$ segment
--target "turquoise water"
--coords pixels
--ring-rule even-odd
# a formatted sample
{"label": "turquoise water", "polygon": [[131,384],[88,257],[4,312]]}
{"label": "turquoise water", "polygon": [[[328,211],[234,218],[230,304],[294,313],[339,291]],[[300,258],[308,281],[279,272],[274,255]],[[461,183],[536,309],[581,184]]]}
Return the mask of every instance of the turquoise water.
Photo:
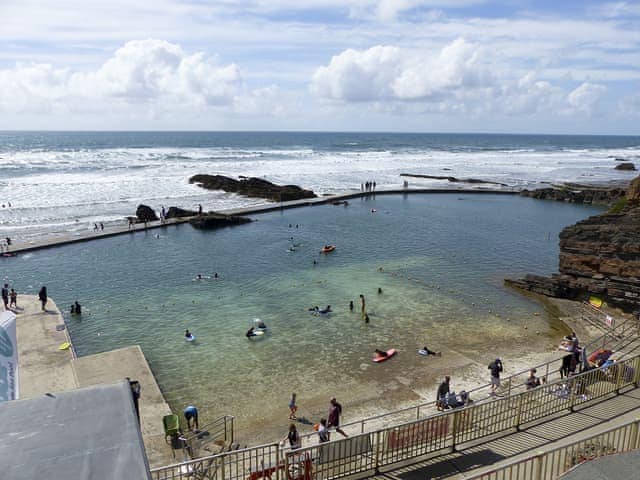
{"label": "turquoise water", "polygon": [[[424,369],[414,352],[424,344],[445,351],[452,347],[481,357],[494,355],[492,344],[524,345],[531,340],[522,336],[522,321],[546,338],[555,334],[539,306],[503,287],[502,278],[527,273],[549,274],[557,270],[558,234],[562,228],[601,210],[593,207],[540,201],[515,196],[466,194],[380,196],[351,202],[348,207],[324,205],[251,216],[255,223],[205,233],[184,225],[40,251],[2,260],[2,277],[20,292],[35,294],[43,284],[61,309],[78,299],[86,312],[81,318],[67,317],[68,328],[79,356],[140,343],[166,397],[175,410],[196,402],[207,417],[228,413],[260,427],[285,414],[289,394],[296,390],[310,412],[324,412],[329,394],[353,401],[376,401],[371,389],[379,388],[380,370],[372,370],[370,358],[374,348],[398,348],[398,360],[383,365],[394,375],[418,379]],[[244,335],[254,317],[261,317],[270,329],[262,340],[247,340]],[[306,308],[331,304],[335,313],[327,318],[311,316]],[[372,323],[366,326],[360,317],[358,295],[364,293]],[[192,345],[183,341],[184,328],[189,328],[198,338]],[[325,242],[338,245],[334,253],[323,255],[318,252]],[[219,273],[220,279],[193,281],[194,275]],[[290,237],[300,247],[289,253]],[[349,301],[354,300],[355,312],[348,311]]]}

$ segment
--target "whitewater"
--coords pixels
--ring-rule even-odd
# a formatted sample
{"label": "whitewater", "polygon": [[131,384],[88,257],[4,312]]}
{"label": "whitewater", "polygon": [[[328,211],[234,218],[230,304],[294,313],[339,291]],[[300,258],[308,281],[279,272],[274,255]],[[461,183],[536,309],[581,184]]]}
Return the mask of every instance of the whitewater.
{"label": "whitewater", "polygon": [[506,189],[533,188],[569,182],[596,184],[631,180],[636,172],[616,170],[615,166],[622,161],[637,162],[640,157],[640,137],[579,137],[545,136],[350,134],[314,133],[133,133],[5,133],[0,135],[0,236],[24,240],[41,235],[67,234],[92,229],[94,223],[123,223],[126,216],[133,215],[138,205],[145,204],[157,210],[162,207],[177,206],[189,209],[201,204],[205,210],[221,210],[265,204],[265,200],[205,190],[187,181],[195,174],[218,174],[237,178],[241,176],[259,177],[278,184],[295,184],[321,195],[359,191],[362,182],[375,181],[378,189],[401,188],[405,179],[412,188],[483,188],[476,185],[421,178],[401,177],[402,173],[477,179],[504,184]]}

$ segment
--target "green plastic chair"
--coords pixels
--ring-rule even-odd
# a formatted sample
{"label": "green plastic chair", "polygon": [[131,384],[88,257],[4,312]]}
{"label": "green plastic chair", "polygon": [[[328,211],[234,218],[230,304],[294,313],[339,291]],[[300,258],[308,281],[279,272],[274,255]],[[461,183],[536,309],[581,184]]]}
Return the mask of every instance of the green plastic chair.
{"label": "green plastic chair", "polygon": [[163,423],[165,435],[165,440],[169,443],[169,439],[180,434],[179,416],[172,414],[163,416]]}

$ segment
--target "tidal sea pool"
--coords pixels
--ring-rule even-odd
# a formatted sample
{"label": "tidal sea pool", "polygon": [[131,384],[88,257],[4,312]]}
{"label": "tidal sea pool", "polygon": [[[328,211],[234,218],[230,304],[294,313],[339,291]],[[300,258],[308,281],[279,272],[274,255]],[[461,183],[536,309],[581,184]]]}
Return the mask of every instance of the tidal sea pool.
{"label": "tidal sea pool", "polygon": [[[139,343],[169,404],[177,412],[190,403],[198,405],[205,420],[224,414],[234,414],[239,428],[267,429],[275,423],[285,427],[289,395],[295,391],[307,415],[324,415],[329,397],[334,395],[353,406],[379,401],[380,392],[385,392],[385,407],[392,408],[394,391],[386,391],[389,377],[402,378],[409,387],[426,376],[424,360],[414,353],[424,345],[445,352],[453,348],[481,362],[491,358],[499,349],[525,347],[530,340],[522,332],[523,323],[547,341],[558,334],[538,303],[503,286],[503,279],[528,273],[549,274],[558,270],[558,234],[564,227],[602,211],[596,207],[543,201],[509,195],[461,194],[378,195],[374,198],[351,200],[347,206],[322,205],[250,215],[254,223],[211,231],[199,231],[186,224],[27,253],[0,261],[0,275],[20,292],[35,294],[41,285],[47,285],[50,296],[65,312],[76,299],[84,306],[82,317],[64,316],[77,354],[83,356]],[[394,347],[400,352],[396,359],[380,365],[371,363],[373,349]],[[270,329],[259,341],[244,337],[254,318],[261,318]],[[310,315],[308,307],[331,305],[334,312],[326,318]],[[359,293],[364,295],[371,322],[365,325],[359,312]],[[185,327],[197,335],[194,343],[184,342]],[[318,253],[327,242],[338,246],[331,254]],[[195,274],[212,275],[216,271],[220,278],[194,281]],[[352,313],[347,306],[352,299],[355,307]]]}

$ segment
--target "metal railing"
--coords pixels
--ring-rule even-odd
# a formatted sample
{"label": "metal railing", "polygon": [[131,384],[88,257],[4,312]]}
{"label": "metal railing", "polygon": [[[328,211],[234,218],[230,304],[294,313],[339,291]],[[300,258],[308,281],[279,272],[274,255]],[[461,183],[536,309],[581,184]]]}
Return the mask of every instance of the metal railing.
{"label": "metal railing", "polygon": [[590,460],[612,454],[628,452],[640,448],[640,419],[635,419],[626,424],[612,428],[582,440],[544,452],[540,452],[528,458],[519,460],[489,471],[468,477],[469,480],[541,480],[554,479],[580,464]]}
{"label": "metal railing", "polygon": [[[416,405],[347,423],[341,424],[341,429],[352,435],[375,430],[389,425],[421,419],[434,414],[436,410],[436,402],[434,400]],[[640,345],[639,328],[639,323],[634,317],[622,322],[617,322],[602,335],[583,346],[590,352],[599,348],[607,348],[613,350],[618,358],[625,358],[625,348],[633,344]],[[526,390],[526,383],[531,368],[536,368],[539,377],[544,377],[547,383],[551,383],[562,378],[560,371],[563,359],[569,352],[558,352],[561,356],[553,360],[530,367],[502,378],[502,385],[499,391],[501,395],[509,396]],[[491,390],[491,384],[488,383],[477,387],[468,391],[469,396],[477,402],[487,399]],[[300,434],[304,445],[317,436],[313,433]],[[638,348],[637,345],[632,351]]]}
{"label": "metal railing", "polygon": [[212,452],[211,447],[211,443],[215,444],[218,451],[224,451],[230,448],[234,440],[234,417],[226,414],[203,426],[197,431],[185,433],[180,437],[183,441],[183,449],[189,458],[196,458],[206,456],[216,452]]}
{"label": "metal railing", "polygon": [[337,478],[348,476],[364,477],[385,467],[427,456],[433,456],[458,450],[463,446],[479,445],[491,436],[508,434],[528,424],[562,412],[575,409],[617,393],[623,388],[631,386],[637,387],[640,380],[640,355],[619,362],[607,368],[595,369],[504,398],[499,398],[427,417],[382,428],[335,441],[311,445],[292,451],[285,451],[276,443],[225,453],[152,470],[153,480],[196,478],[225,480],[270,478],[293,480],[307,480]]}

